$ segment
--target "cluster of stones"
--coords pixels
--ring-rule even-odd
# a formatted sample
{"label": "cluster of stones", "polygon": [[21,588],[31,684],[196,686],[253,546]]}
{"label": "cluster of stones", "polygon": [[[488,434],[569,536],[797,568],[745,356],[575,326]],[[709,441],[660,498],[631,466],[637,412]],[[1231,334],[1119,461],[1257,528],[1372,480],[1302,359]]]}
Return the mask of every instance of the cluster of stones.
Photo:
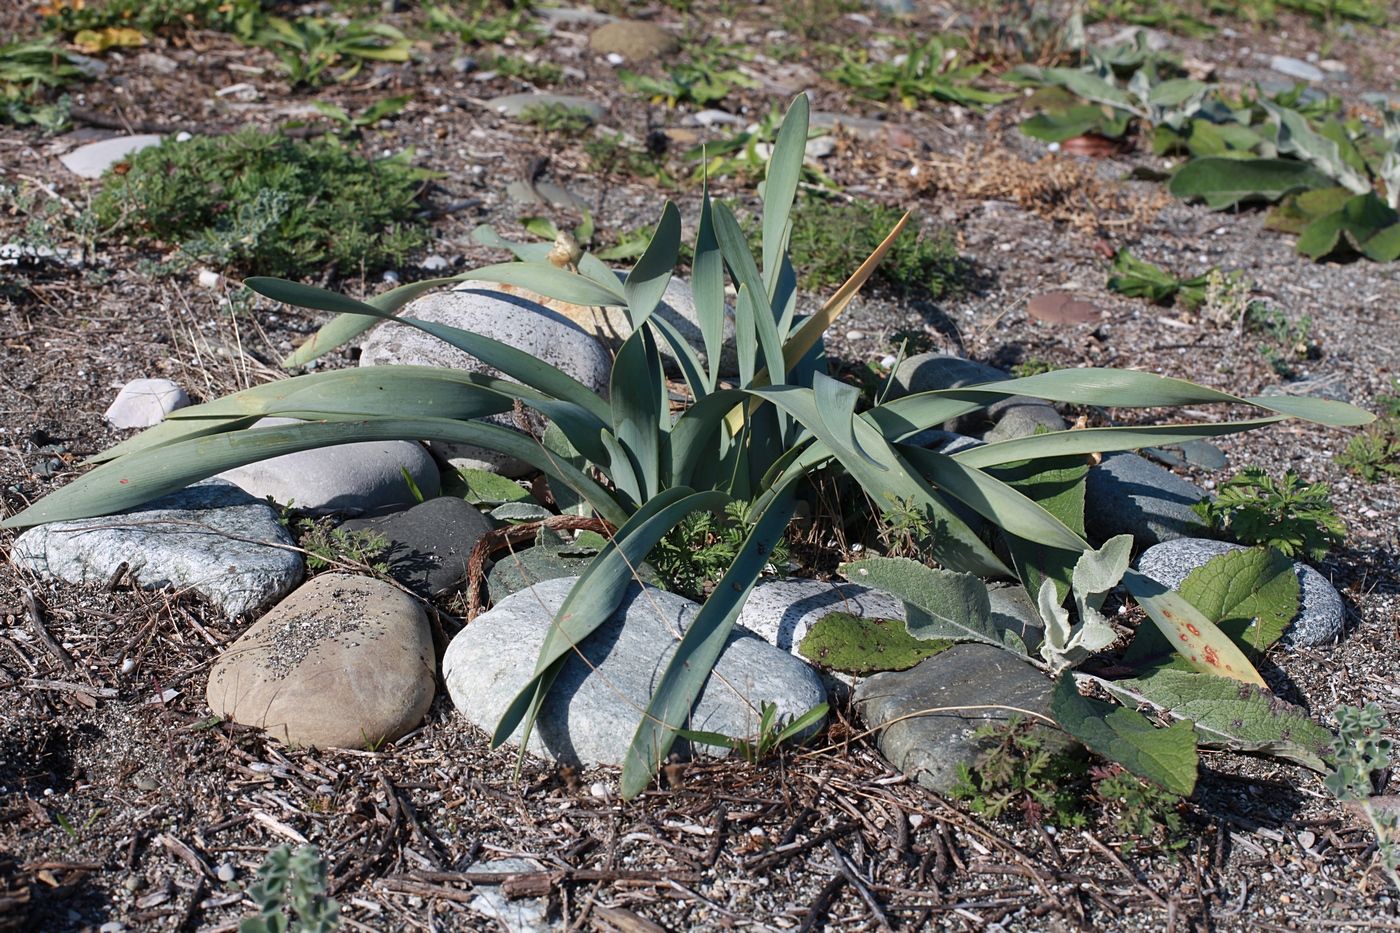
{"label": "cluster of stones", "polygon": [[[439,674],[432,629],[422,604],[463,584],[473,546],[496,522],[465,501],[440,495],[440,463],[521,475],[525,466],[482,449],[395,441],[362,443],[298,453],[239,468],[118,516],[54,523],[29,530],[14,543],[14,560],[36,573],[76,583],[106,583],[124,562],[128,577],[144,586],[196,591],[232,618],[255,620],[211,667],[206,697],[215,714],[259,728],[290,744],[363,748],[398,739],[419,726],[433,701]],[[856,709],[880,734],[881,748],[891,761],[933,788],[946,791],[959,763],[976,754],[971,734],[982,721],[1005,713],[953,707],[1004,705],[1048,714],[1050,684],[1040,672],[1005,652],[980,645],[957,645],[905,671],[878,674],[859,681],[818,671],[797,653],[802,638],[816,621],[835,611],[872,618],[904,619],[900,601],[857,585],[788,579],[761,583],[751,594],[690,719],[695,729],[734,735],[753,734],[763,703],[775,703],[781,716],[796,716],[853,686]],[[611,619],[565,663],[528,745],[538,755],[573,765],[620,764],[644,707],[699,605],[651,585],[635,584]],[[489,580],[494,606],[455,636],[443,656],[441,675],[455,708],[470,723],[489,732],[531,674],[551,623],[585,561],[542,551],[499,562]],[[556,366],[603,395],[608,390],[609,351],[628,331],[626,318],[541,300],[518,289],[473,285],[420,298],[405,313],[493,337]],[[1118,453],[1090,468],[1088,532],[1094,542],[1126,532],[1148,546],[1137,565],[1169,587],[1230,545],[1207,539],[1192,506],[1205,491],[1140,456]],[[392,581],[331,571],[306,580],[303,559],[270,501],[341,518],[346,530],[375,531],[390,542],[385,560]],[[924,434],[919,442],[948,452],[1067,426],[1053,405],[1018,396]],[[360,365],[416,364],[491,371],[471,356],[398,323],[372,330],[360,355]],[[904,361],[893,375],[896,395],[1008,378],[999,370],[949,355],[926,354]],[[1338,638],[1344,617],[1341,599],[1320,573],[1299,564],[1303,607],[1285,642],[1313,646]],[[151,423],[187,400],[176,387],[145,382],[123,391],[112,416],[113,424]],[[1032,637],[1041,621],[1018,588],[992,590],[996,618]],[[687,285],[675,282],[661,311],[686,334],[699,333]]]}

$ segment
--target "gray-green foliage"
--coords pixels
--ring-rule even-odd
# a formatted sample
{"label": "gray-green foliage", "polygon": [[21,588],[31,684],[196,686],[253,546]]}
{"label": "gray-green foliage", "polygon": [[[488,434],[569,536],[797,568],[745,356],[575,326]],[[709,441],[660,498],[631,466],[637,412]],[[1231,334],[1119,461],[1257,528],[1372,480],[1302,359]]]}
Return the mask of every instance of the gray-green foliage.
{"label": "gray-green foliage", "polygon": [[1333,769],[1325,779],[1326,786],[1339,800],[1356,802],[1367,817],[1376,836],[1380,864],[1396,888],[1400,891],[1400,821],[1393,810],[1378,808],[1369,801],[1375,790],[1374,777],[1386,771],[1392,761],[1393,743],[1381,734],[1387,724],[1383,711],[1374,703],[1368,703],[1364,708],[1340,706],[1334,712],[1338,725],[1338,734],[1332,748],[1334,759]]}
{"label": "gray-green foliage", "polygon": [[257,870],[257,882],[247,890],[259,912],[240,921],[239,933],[333,933],[340,928],[339,905],[326,895],[326,864],[313,846],[300,846],[294,851],[285,844],[269,851],[264,862]]}
{"label": "gray-green foliage", "polygon": [[84,73],[72,56],[49,38],[10,41],[0,46],[0,123],[36,124],[48,130],[56,130],[67,121],[67,106],[51,99],[55,92],[84,78]]}
{"label": "gray-green foliage", "polygon": [[[1344,403],[1304,397],[1242,397],[1150,373],[1086,368],[912,395],[859,411],[860,390],[826,375],[820,339],[871,275],[902,226],[813,315],[799,317],[797,275],[787,255],[792,206],[802,176],[809,102],[801,95],[781,124],[767,169],[757,256],[731,209],[704,196],[695,238],[692,280],[702,348],[691,347],[656,310],[675,267],[681,240],[680,211],[667,204],[645,251],[623,282],[595,256],[545,243],[514,245],[518,261],[401,287],[364,301],[287,280],[253,277],[245,284],[266,297],[337,315],[287,361],[295,366],[339,346],[381,319],[395,318],[472,355],[510,380],[448,369],[388,366],[309,374],[256,387],[176,413],[165,422],[101,454],[98,468],[3,523],[11,527],[119,511],[232,467],[300,450],[379,439],[430,440],[488,447],[526,462],[547,475],[560,506],[589,509],[618,530],[581,572],[547,636],[533,675],[508,707],[492,738],[497,745],[531,726],[562,664],[617,609],[639,564],[685,517],[742,503],[750,531],[661,674],[624,765],[621,790],[629,797],[641,792],[664,760],[722,650],[745,598],[769,564],[793,511],[797,487],[813,471],[836,466],[861,485],[876,510],[919,509],[932,533],[926,557],[943,565],[930,579],[908,571],[917,634],[933,635],[954,622],[973,638],[1024,650],[1015,637],[991,631],[984,578],[1020,579],[1036,591],[1047,575],[1067,594],[1073,567],[1084,550],[1081,483],[1087,454],[1219,437],[1300,417],[1331,425],[1364,425],[1372,417]],[[397,314],[417,295],[463,279],[504,283],[577,305],[623,307],[634,329],[615,357],[608,400],[530,354],[485,336]],[[1253,420],[1062,431],[984,445],[948,456],[906,442],[921,431],[1020,394],[1064,404],[1147,408],[1245,404],[1265,412]],[[1186,600],[1129,570],[1122,582],[1158,627],[1201,668],[1262,684],[1246,655]],[[535,410],[552,423],[542,440],[477,419],[520,406]],[[728,287],[732,287],[738,379],[730,385],[719,381]],[[659,347],[663,341],[678,364],[690,404],[675,413]],[[916,592],[931,579],[958,592],[952,600]],[[270,414],[303,419],[303,424],[252,428]],[[999,541],[1012,558],[1008,565],[991,542]]]}
{"label": "gray-green foliage", "polygon": [[222,268],[254,268],[284,276],[316,275],[332,264],[344,274],[373,270],[400,262],[426,239],[416,200],[423,174],[410,164],[406,154],[384,159],[369,159],[335,137],[298,141],[251,128],[225,136],[170,140],[130,156],[124,174],[108,173],[91,209],[104,233],[139,243],[178,244],[184,262],[206,262]]}
{"label": "gray-green foliage", "polygon": [[1129,565],[1133,541],[1131,535],[1120,535],[1108,541],[1101,549],[1082,552],[1074,567],[1071,578],[1071,588],[1078,621],[1072,623],[1055,580],[1046,577],[1037,593],[1037,607],[1045,626],[1045,636],[1039,651],[1053,676],[1070,667],[1075,666],[1112,644],[1117,638],[1117,632],[1099,611],[1109,591],[1119,584]]}

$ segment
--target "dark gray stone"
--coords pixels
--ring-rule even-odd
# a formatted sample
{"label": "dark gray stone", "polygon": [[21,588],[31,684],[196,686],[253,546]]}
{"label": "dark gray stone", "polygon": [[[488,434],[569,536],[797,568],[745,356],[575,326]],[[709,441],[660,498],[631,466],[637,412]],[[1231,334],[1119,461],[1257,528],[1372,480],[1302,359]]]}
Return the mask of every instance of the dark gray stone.
{"label": "dark gray stone", "polygon": [[[674,594],[634,583],[613,615],[568,658],[544,703],[529,744],[530,752],[570,765],[621,764],[629,747],[641,715],[677,646],[678,636],[690,625],[701,606]],[[443,661],[444,678],[455,705],[468,721],[489,733],[495,729],[503,712],[533,673],[540,647],[576,578],[550,580],[510,597],[477,618],[451,642]],[[774,702],[781,717],[795,717],[826,701],[826,692],[812,668],[737,625],[725,644],[716,667],[692,710],[688,728],[744,737],[756,736],[760,708],[764,702]]]}
{"label": "dark gray stone", "polygon": [[1184,537],[1197,536],[1207,530],[1202,520],[1191,508],[1207,494],[1193,483],[1135,454],[1120,453],[1106,456],[1101,463],[1088,471],[1086,483],[1086,529],[1092,542],[1099,543],[1119,534],[1132,534],[1137,545],[1148,545]]}
{"label": "dark gray stone", "polygon": [[304,572],[301,555],[289,549],[294,543],[273,508],[226,481],[209,480],[117,515],[47,524],[30,529],[16,539],[11,556],[18,565],[43,576],[77,584],[106,584],[124,561],[128,566],[128,578],[147,588],[191,589],[210,600],[232,618],[260,612],[296,587]]}
{"label": "dark gray stone", "polygon": [[[982,750],[972,733],[989,722],[1005,722],[1015,714],[1007,709],[950,709],[977,706],[1013,707],[1049,716],[1053,684],[1043,674],[1007,651],[987,645],[965,644],[952,647],[908,670],[874,675],[858,686],[854,697],[857,711],[872,729],[891,723],[880,732],[879,749],[893,765],[936,793],[946,793],[957,784],[959,764],[973,765]],[[1059,731],[1043,731],[1051,751],[1072,747],[1072,742]],[[935,709],[939,711],[915,716],[909,714]]]}
{"label": "dark gray stone", "polygon": [[1047,403],[1033,401],[1006,406],[1002,409],[995,425],[982,436],[987,443],[1033,436],[1038,433],[1066,430],[1067,425],[1053,406]]}
{"label": "dark gray stone", "polygon": [[431,597],[447,591],[464,578],[469,557],[478,540],[494,527],[494,523],[471,504],[459,498],[444,496],[428,500],[409,509],[373,518],[354,519],[344,522],[340,527],[348,531],[371,531],[385,536],[390,543],[390,549],[383,559],[388,563],[390,575],[421,596]]}
{"label": "dark gray stone", "polygon": [[[1280,643],[1286,646],[1314,646],[1334,643],[1342,633],[1345,617],[1345,608],[1339,593],[1317,570],[1301,562],[1295,562],[1294,566],[1300,583],[1300,602],[1299,613],[1282,637]],[[1147,550],[1138,558],[1138,568],[1143,574],[1172,589],[1176,589],[1192,571],[1223,553],[1244,549],[1241,545],[1205,538],[1183,538],[1156,545]]]}

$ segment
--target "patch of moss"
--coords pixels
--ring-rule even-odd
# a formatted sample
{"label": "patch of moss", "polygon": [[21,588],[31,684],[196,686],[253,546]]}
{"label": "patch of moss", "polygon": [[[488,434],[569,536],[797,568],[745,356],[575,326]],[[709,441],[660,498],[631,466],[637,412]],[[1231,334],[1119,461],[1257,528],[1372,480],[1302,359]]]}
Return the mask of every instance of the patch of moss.
{"label": "patch of moss", "polygon": [[297,140],[249,128],[227,136],[171,140],[139,152],[107,176],[92,208],[100,230],[140,245],[178,245],[179,260],[253,271],[265,275],[296,278],[319,274],[331,265],[338,273],[373,272],[399,263],[428,239],[415,200],[425,173],[410,164],[406,154],[372,161],[336,138]]}
{"label": "patch of moss", "polygon": [[860,675],[883,671],[905,670],[950,647],[952,642],[941,640],[923,640],[910,635],[903,621],[857,617],[846,613],[836,612],[825,616],[813,624],[799,646],[799,651],[803,657],[825,668]]}

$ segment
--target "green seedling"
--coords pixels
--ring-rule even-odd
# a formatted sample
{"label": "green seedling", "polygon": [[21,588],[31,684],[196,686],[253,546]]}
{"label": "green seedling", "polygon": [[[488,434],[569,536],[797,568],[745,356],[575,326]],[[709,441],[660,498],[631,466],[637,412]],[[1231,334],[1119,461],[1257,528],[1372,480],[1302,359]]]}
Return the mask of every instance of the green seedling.
{"label": "green seedling", "polygon": [[1290,557],[1304,557],[1319,562],[1345,539],[1345,525],[1330,504],[1330,486],[1324,483],[1303,484],[1297,474],[1290,470],[1277,482],[1262,469],[1250,466],[1220,485],[1215,498],[1202,501],[1193,507],[1213,531],[1244,544],[1271,547]]}
{"label": "green seedling", "polygon": [[[564,76],[562,68],[548,61],[532,61],[521,56],[504,56],[497,56],[486,64],[486,70],[493,71],[504,77],[513,78],[535,85],[546,86],[555,85],[561,82]],[[563,105],[543,105],[564,110],[577,110]],[[591,125],[592,121],[590,116],[587,124]]]}
{"label": "green seedling", "polygon": [[340,927],[339,904],[327,896],[327,867],[317,851],[313,846],[300,846],[294,851],[284,844],[268,852],[264,862],[257,870],[257,881],[247,892],[257,908],[256,915],[244,918],[238,926],[239,933],[335,933]]}
{"label": "green seedling", "polygon": [[261,30],[250,41],[271,51],[278,59],[293,86],[317,86],[324,83],[335,67],[341,69],[334,79],[342,83],[355,77],[367,61],[403,63],[411,59],[412,42],[397,28],[382,23],[354,21],[342,25],[321,17],[303,17],[293,20],[270,16]]}
{"label": "green seedling", "polygon": [[986,70],[984,63],[964,64],[959,61],[966,42],[953,36],[936,36],[923,41],[911,40],[898,55],[886,61],[872,61],[867,51],[843,52],[841,64],[826,74],[828,78],[852,89],[859,95],[876,100],[897,102],[906,109],[915,109],[924,101],[933,100],[956,104],[975,109],[1005,101],[1010,95],[977,87],[974,83]]}
{"label": "green seedling", "polygon": [[736,753],[745,763],[758,764],[773,756],[786,744],[802,740],[823,722],[829,711],[828,704],[820,704],[791,720],[779,716],[776,704],[764,701],[761,705],[760,719],[756,735],[751,738],[732,737],[713,732],[679,729],[676,734],[692,743],[726,748]]}
{"label": "green seedling", "polygon": [[301,547],[306,553],[307,567],[312,570],[321,570],[343,564],[366,565],[381,573],[388,573],[388,565],[382,559],[390,549],[390,542],[383,534],[367,529],[349,530],[336,526],[331,518],[301,519],[297,527]]}
{"label": "green seedling", "polygon": [[1082,808],[1081,786],[1087,769],[1081,757],[1047,745],[1047,729],[1017,715],[1003,722],[992,722],[978,728],[972,736],[982,749],[972,765],[959,764],[959,782],[951,789],[950,796],[965,802],[974,813],[1000,819],[1017,813],[1032,825],[1048,823],[1058,827],[1081,827],[1088,824]]}
{"label": "green seedling", "polygon": [[594,123],[593,117],[587,110],[557,103],[531,105],[522,111],[520,119],[546,132],[578,135],[588,130]]}
{"label": "green seedling", "polygon": [[1168,305],[1179,299],[1186,308],[1195,308],[1205,300],[1207,287],[1210,280],[1209,272],[1183,279],[1175,276],[1158,266],[1134,256],[1128,249],[1124,248],[1116,254],[1107,284],[1110,289],[1130,297],[1142,297],[1158,304]]}

